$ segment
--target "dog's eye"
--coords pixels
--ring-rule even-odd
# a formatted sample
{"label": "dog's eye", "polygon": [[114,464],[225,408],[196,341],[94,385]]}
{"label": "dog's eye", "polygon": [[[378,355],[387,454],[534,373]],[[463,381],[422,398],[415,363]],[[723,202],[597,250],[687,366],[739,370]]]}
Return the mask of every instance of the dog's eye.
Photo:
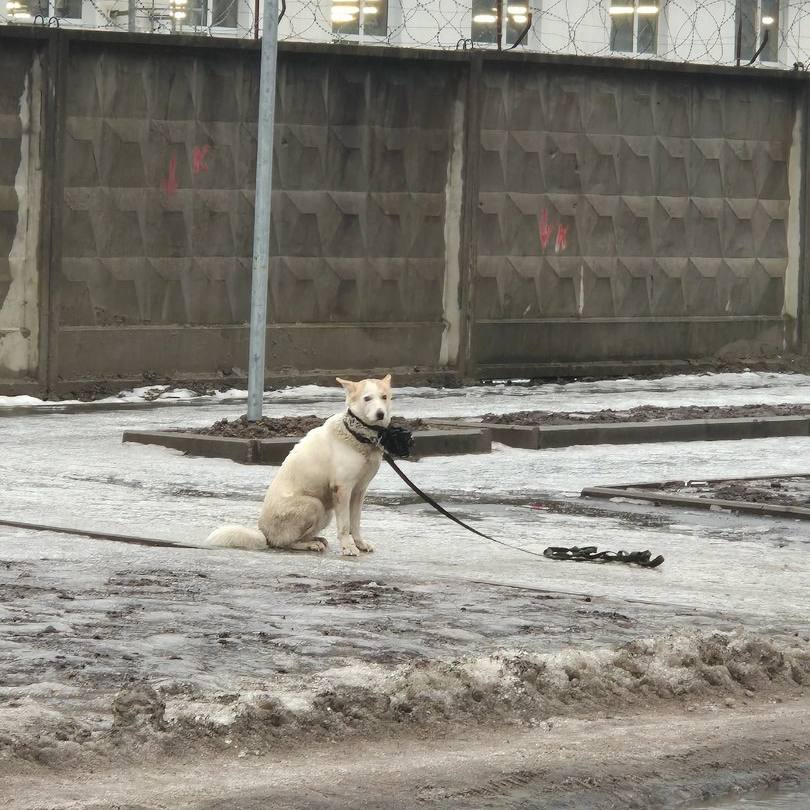
{"label": "dog's eye", "polygon": [[373,399],[372,398],[369,394],[364,397],[364,401],[369,402]]}
{"label": "dog's eye", "polygon": [[388,398],[387,395],[382,395],[382,397],[381,397],[383,401],[387,401]]}

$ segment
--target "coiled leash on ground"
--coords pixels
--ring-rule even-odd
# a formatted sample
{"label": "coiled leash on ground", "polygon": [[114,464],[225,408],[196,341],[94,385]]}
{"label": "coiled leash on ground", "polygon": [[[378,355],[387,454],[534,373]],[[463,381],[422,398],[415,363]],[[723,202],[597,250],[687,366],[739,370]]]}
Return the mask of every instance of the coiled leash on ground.
{"label": "coiled leash on ground", "polygon": [[410,431],[395,425],[384,428],[368,425],[349,410],[347,416],[359,421],[365,428],[376,433],[376,438],[354,431],[347,422],[347,428],[354,437],[363,443],[377,445],[382,449],[384,459],[402,481],[416,494],[438,512],[474,534],[504,547],[537,557],[543,557],[556,560],[563,560],[595,562],[618,562],[638,565],[647,568],[656,568],[664,562],[664,557],[659,555],[651,559],[651,551],[626,552],[622,550],[617,552],[607,551],[599,552],[595,546],[566,548],[562,547],[548,547],[541,554],[497,539],[474,528],[447,510],[421,489],[397,466],[394,457],[407,458],[413,447],[413,439]]}
{"label": "coiled leash on ground", "polygon": [[548,558],[556,560],[567,560],[579,562],[583,561],[592,562],[617,562],[637,564],[642,567],[651,568],[659,567],[664,561],[664,557],[659,555],[651,559],[651,554],[649,550],[633,552],[628,552],[621,550],[617,552],[607,551],[598,552],[596,545],[585,547],[549,547],[544,550],[543,555]]}

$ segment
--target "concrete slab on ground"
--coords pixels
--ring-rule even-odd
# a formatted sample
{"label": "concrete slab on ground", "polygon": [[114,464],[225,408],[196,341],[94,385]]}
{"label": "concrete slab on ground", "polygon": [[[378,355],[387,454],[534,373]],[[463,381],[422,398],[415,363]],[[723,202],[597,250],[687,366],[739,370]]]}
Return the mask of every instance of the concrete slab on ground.
{"label": "concrete slab on ground", "polygon": [[[211,458],[222,458],[246,464],[261,464],[276,465],[282,462],[300,439],[293,438],[243,439],[172,431],[125,431],[121,441],[162,446],[180,451],[187,455]],[[491,434],[488,429],[468,428],[450,430],[432,430],[416,431],[412,434],[413,442],[412,458],[416,459],[433,456],[491,452],[492,444]]]}
{"label": "concrete slab on ground", "polygon": [[787,436],[810,436],[810,416],[772,416],[766,417],[607,423],[572,425],[515,425],[466,420],[443,420],[441,424],[489,429],[494,440],[508,446],[534,450],[585,445],[607,444],[611,445],[695,441],[737,440]]}
{"label": "concrete slab on ground", "polygon": [[697,509],[724,510],[741,513],[776,516],[806,520],[810,520],[810,474],[787,476],[759,476],[696,480],[651,482],[591,487],[582,489],[582,497],[618,500],[633,499],[652,503]]}

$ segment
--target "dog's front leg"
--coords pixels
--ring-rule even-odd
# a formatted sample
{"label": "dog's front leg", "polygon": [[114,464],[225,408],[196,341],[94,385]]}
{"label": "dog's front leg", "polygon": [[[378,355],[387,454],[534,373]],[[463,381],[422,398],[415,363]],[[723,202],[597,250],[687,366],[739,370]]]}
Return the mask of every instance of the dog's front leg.
{"label": "dog's front leg", "polygon": [[343,555],[352,556],[357,556],[359,552],[358,548],[351,536],[351,490],[347,487],[339,486],[334,488],[334,506],[337,528],[338,539],[340,543]]}
{"label": "dog's front leg", "polygon": [[366,487],[359,486],[352,492],[350,504],[350,517],[351,535],[358,549],[365,552],[373,552],[374,548],[373,544],[364,540],[361,536],[360,522],[362,509],[366,493]]}

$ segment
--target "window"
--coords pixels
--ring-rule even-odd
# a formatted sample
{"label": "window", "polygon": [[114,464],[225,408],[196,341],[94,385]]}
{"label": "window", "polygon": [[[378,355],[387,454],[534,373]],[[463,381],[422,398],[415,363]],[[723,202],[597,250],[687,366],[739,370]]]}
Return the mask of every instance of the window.
{"label": "window", "polygon": [[211,0],[210,7],[211,8],[209,25],[213,27],[236,28],[238,16],[238,0]]}
{"label": "window", "polygon": [[332,30],[334,34],[342,36],[354,36],[359,37],[361,42],[365,36],[376,37],[386,37],[388,33],[388,0],[333,0],[331,11]]}
{"label": "window", "polygon": [[9,0],[6,7],[8,14],[12,19],[29,20],[37,16],[42,16],[47,19],[53,17],[61,19],[82,20],[82,0]]}
{"label": "window", "polygon": [[170,13],[178,25],[196,28],[225,28],[236,29],[238,21],[238,0],[169,0],[170,8]]}
{"label": "window", "polygon": [[740,39],[739,57],[743,60],[747,61],[751,60],[759,47],[766,43],[758,58],[764,62],[778,62],[779,0],[737,0],[736,11],[736,32]]}
{"label": "window", "polygon": [[644,54],[656,54],[658,49],[658,23],[663,0],[610,0],[609,13],[611,21],[610,46],[611,51]]}
{"label": "window", "polygon": [[[498,7],[495,0],[472,0],[472,12],[471,39],[474,44],[497,45],[498,13]],[[502,5],[503,22],[502,26],[503,46],[507,47],[514,44],[524,31],[529,19],[529,4],[520,0],[503,0]],[[525,38],[521,44],[525,44]]]}

